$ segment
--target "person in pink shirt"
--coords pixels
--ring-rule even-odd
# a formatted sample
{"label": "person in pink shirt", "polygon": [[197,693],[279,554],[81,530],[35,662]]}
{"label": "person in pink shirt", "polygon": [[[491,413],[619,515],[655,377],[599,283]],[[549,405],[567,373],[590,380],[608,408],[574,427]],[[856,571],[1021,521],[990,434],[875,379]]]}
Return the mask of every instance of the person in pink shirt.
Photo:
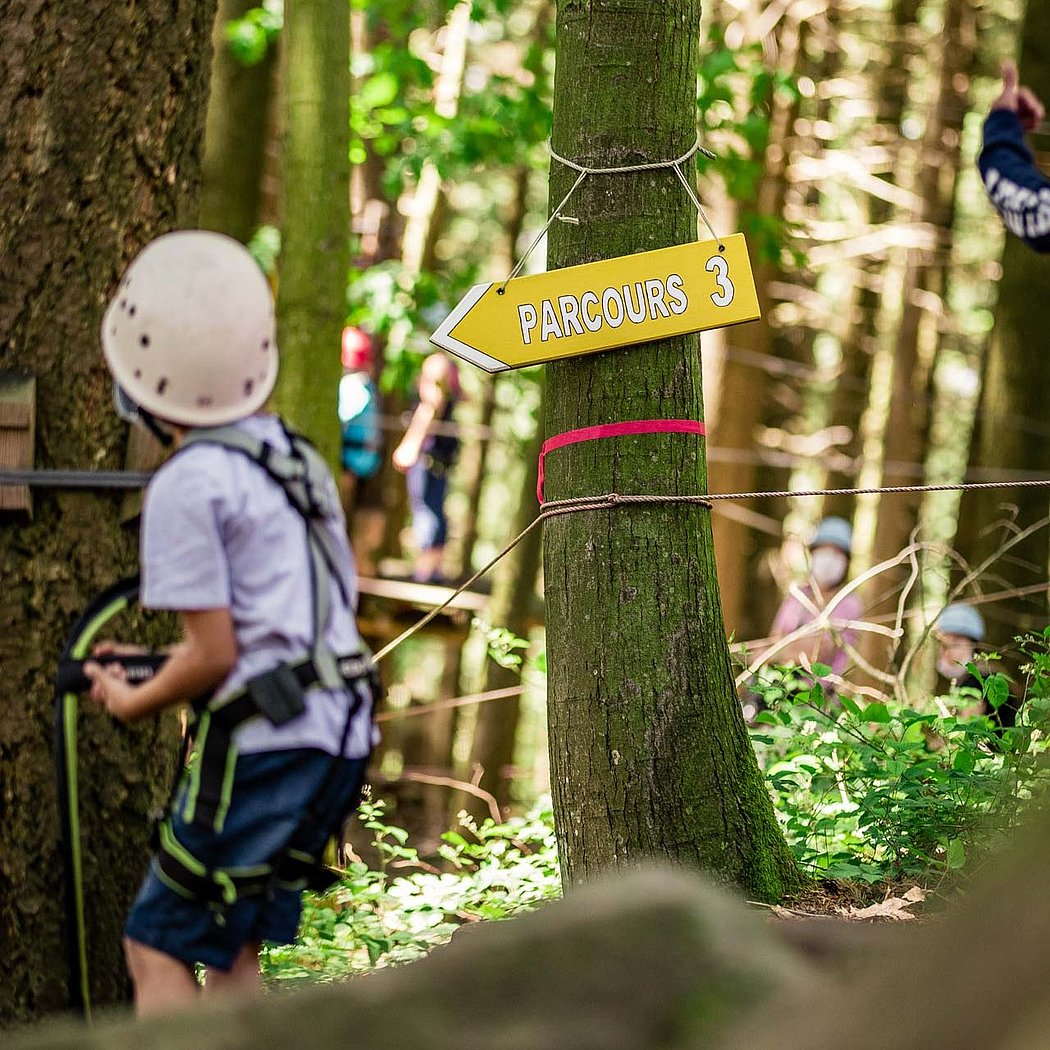
{"label": "person in pink shirt", "polygon": [[793,588],[784,598],[777,612],[770,630],[770,638],[774,644],[817,620],[829,606],[828,627],[807,632],[776,650],[769,663],[789,666],[799,663],[804,655],[810,662],[828,665],[835,676],[841,676],[850,661],[849,650],[855,643],[855,629],[848,625],[861,618],[862,608],[859,596],[853,592],[838,598],[838,592],[846,581],[852,546],[852,527],[845,518],[828,516],[821,521],[810,543],[810,577],[802,586]]}

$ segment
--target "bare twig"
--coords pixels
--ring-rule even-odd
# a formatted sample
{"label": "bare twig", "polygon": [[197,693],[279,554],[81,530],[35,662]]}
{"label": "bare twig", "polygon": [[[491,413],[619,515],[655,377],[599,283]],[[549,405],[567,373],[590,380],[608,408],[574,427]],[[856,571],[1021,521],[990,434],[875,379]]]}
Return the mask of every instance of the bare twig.
{"label": "bare twig", "polygon": [[497,824],[502,823],[502,817],[497,800],[492,794],[472,783],[456,779],[412,772],[402,773],[401,779],[430,785],[447,787],[473,795],[485,802],[493,819]]}

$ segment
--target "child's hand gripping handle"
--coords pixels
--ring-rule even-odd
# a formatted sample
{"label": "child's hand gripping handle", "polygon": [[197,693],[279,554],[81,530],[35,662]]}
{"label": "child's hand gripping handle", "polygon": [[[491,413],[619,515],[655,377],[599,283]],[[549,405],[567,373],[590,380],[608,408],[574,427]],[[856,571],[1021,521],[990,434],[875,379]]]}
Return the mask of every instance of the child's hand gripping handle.
{"label": "child's hand gripping handle", "polygon": [[168,653],[148,652],[130,653],[111,652],[92,656],[85,660],[63,659],[59,663],[56,679],[57,690],[61,693],[77,693],[89,691],[92,682],[84,673],[84,665],[90,661],[101,665],[120,664],[124,669],[126,681],[134,685],[139,685],[150,679],[168,658]]}

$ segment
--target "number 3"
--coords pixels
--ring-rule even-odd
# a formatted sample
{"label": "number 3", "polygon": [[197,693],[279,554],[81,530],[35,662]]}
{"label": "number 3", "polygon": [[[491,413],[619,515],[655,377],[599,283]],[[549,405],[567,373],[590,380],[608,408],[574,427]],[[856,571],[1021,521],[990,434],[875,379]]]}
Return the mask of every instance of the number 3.
{"label": "number 3", "polygon": [[730,305],[735,297],[735,288],[729,277],[729,266],[721,254],[708,259],[705,268],[707,272],[715,273],[715,279],[720,291],[711,294],[711,299],[716,306],[723,307]]}

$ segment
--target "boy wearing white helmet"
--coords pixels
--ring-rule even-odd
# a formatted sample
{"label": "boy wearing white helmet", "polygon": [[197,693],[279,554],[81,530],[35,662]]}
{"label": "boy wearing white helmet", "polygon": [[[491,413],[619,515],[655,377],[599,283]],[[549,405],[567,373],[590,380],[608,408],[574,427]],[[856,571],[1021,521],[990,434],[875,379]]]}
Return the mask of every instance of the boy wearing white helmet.
{"label": "boy wearing white helmet", "polygon": [[[796,592],[785,595],[770,629],[771,640],[777,641],[815,621],[845,582],[852,548],[852,527],[846,519],[839,517],[827,517],[822,520],[809,544],[810,560],[810,577]],[[777,651],[773,662],[784,664],[796,663],[803,654],[812,661],[829,665],[835,675],[841,675],[849,660],[848,647],[854,643],[855,631],[848,624],[861,618],[862,610],[859,596],[851,592],[835,603],[828,619],[834,630],[822,630],[801,636],[797,641]]]}
{"label": "boy wearing white helmet", "polygon": [[376,700],[370,665],[354,621],[355,575],[336,487],[319,455],[276,416],[261,413],[276,381],[278,365],[273,302],[267,282],[242,244],[217,234],[184,230],[152,241],[131,264],[104,316],[101,339],[120,414],[136,418],[179,448],[157,473],[146,492],[141,533],[142,605],[180,613],[185,638],[150,682],[132,688],[117,665],[88,664],[93,698],[120,721],[132,721],[198,698],[195,760],[158,832],[158,849],[126,924],[126,951],[139,1013],[153,1013],[186,1003],[198,994],[194,964],[208,967],[208,993],[246,993],[259,988],[258,951],[262,941],[288,942],[296,937],[302,888],[320,882],[319,856],[358,798],[372,739],[371,710]]}

